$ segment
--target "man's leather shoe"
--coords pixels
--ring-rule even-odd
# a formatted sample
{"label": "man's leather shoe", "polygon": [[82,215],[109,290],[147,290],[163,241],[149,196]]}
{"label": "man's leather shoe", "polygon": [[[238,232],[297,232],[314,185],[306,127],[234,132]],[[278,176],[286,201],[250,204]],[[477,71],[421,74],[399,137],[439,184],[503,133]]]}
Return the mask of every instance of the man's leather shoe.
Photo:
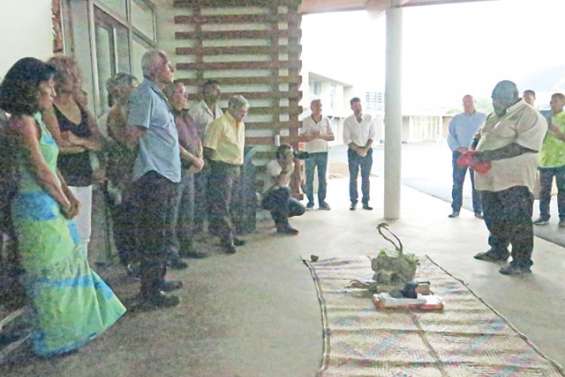
{"label": "man's leather shoe", "polygon": [[186,269],[188,266],[188,264],[180,259],[180,257],[175,257],[173,258],[172,258],[167,262],[170,268],[179,270],[182,269]]}
{"label": "man's leather shoe", "polygon": [[189,258],[200,259],[205,258],[209,256],[208,253],[203,252],[201,251],[197,251],[191,248],[192,249],[186,250],[182,249],[179,253],[180,257],[185,258]]}
{"label": "man's leather shoe", "polygon": [[452,213],[447,216],[450,218],[455,218],[459,217],[460,213],[459,211],[453,211]]}
{"label": "man's leather shoe", "polygon": [[356,210],[356,203],[351,203],[350,210],[352,211]]}
{"label": "man's leather shoe", "polygon": [[181,281],[177,281],[171,280],[167,281],[163,280],[159,285],[160,290],[166,292],[168,292],[182,288],[183,284]]}
{"label": "man's leather shoe", "polygon": [[240,246],[244,246],[246,243],[246,241],[238,238],[234,238],[233,243],[234,245],[239,247]]}
{"label": "man's leather shoe", "polygon": [[281,234],[294,235],[298,235],[299,233],[299,231],[289,225],[285,226],[279,227],[277,229],[277,233]]}
{"label": "man's leather shoe", "polygon": [[368,205],[370,204],[363,204],[363,209],[366,210],[372,211],[373,209],[374,208]]}
{"label": "man's leather shoe", "polygon": [[476,254],[474,257],[475,259],[484,261],[493,262],[503,262],[507,260],[508,258],[508,254],[504,255],[499,253],[494,252],[490,249],[489,251]]}

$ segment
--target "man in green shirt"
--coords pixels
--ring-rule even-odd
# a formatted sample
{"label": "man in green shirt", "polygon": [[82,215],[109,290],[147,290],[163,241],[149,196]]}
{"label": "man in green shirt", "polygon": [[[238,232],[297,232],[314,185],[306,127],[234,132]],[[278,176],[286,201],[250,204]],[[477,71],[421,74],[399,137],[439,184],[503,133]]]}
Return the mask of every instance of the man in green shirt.
{"label": "man in green shirt", "polygon": [[540,217],[534,221],[534,225],[548,225],[550,216],[550,207],[551,193],[554,176],[557,182],[558,192],[559,227],[565,227],[565,114],[562,109],[565,105],[565,95],[561,93],[556,93],[552,95],[550,104],[551,108],[551,119],[548,119],[549,127],[540,154],[539,164],[540,178]]}

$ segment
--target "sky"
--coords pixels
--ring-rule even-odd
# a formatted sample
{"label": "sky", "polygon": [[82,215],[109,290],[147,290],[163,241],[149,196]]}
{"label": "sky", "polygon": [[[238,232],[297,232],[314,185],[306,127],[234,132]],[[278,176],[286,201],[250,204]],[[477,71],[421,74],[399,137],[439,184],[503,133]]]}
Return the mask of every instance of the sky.
{"label": "sky", "polygon": [[[406,112],[439,112],[459,106],[463,95],[469,93],[487,103],[492,89],[499,80],[508,79],[516,82],[520,90],[533,89],[538,92],[538,107],[545,107],[552,92],[565,90],[565,22],[565,0],[499,0],[483,2],[403,8],[403,107]],[[366,90],[383,90],[385,69],[385,19],[383,15],[375,17],[364,11],[308,15],[303,17],[302,59],[305,69],[319,73],[353,84],[360,95]]]}

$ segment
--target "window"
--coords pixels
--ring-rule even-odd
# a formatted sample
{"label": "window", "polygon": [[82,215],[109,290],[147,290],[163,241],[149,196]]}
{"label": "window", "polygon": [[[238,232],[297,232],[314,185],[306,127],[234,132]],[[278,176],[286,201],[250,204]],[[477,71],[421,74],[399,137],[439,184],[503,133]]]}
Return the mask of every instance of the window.
{"label": "window", "polygon": [[146,0],[94,0],[94,37],[96,48],[93,52],[95,56],[97,76],[95,80],[95,89],[97,93],[98,102],[95,107],[98,115],[103,114],[108,108],[108,96],[105,83],[111,77],[120,72],[133,73],[141,82],[142,78],[141,67],[141,58],[144,52],[155,47],[156,40],[155,25],[155,14],[153,5]]}

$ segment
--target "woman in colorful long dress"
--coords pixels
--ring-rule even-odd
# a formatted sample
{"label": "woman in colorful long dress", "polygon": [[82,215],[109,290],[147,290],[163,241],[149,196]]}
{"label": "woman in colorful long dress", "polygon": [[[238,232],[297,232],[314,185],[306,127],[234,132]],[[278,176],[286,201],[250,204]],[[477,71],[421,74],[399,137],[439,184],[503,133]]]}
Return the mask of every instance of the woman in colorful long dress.
{"label": "woman in colorful long dress", "polygon": [[10,127],[18,142],[18,164],[19,172],[18,191],[12,202],[12,213],[24,274],[24,286],[32,308],[33,349],[36,354],[45,357],[67,353],[77,349],[98,336],[111,326],[127,311],[107,285],[88,265],[85,251],[81,246],[76,225],[71,219],[77,215],[80,205],[68,188],[57,169],[58,147],[42,120],[40,111],[52,106],[54,67],[33,58],[25,58],[18,61],[8,72],[0,88],[0,108],[11,114]]}

